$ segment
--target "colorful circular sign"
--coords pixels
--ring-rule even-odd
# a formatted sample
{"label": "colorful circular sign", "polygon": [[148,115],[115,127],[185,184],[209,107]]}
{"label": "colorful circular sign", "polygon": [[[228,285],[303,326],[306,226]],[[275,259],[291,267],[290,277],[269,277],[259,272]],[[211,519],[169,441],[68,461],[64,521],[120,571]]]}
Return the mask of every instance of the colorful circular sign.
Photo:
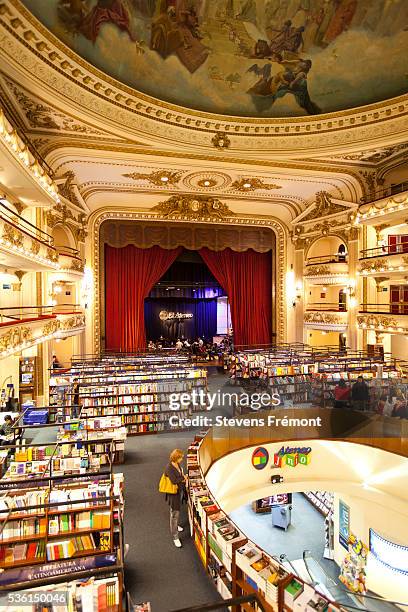
{"label": "colorful circular sign", "polygon": [[262,447],[257,447],[254,451],[252,455],[252,464],[255,469],[259,470],[264,469],[267,465],[269,458],[269,454],[266,448]]}

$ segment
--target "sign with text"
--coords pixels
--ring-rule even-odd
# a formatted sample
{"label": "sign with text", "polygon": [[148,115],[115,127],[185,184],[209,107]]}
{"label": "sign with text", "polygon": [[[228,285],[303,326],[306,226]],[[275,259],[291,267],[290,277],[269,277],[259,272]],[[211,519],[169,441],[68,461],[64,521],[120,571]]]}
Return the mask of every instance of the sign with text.
{"label": "sign with text", "polygon": [[281,468],[286,466],[291,467],[295,467],[298,465],[308,466],[311,460],[311,455],[312,449],[309,447],[282,447],[278,452],[274,454],[274,467],[279,467]]}

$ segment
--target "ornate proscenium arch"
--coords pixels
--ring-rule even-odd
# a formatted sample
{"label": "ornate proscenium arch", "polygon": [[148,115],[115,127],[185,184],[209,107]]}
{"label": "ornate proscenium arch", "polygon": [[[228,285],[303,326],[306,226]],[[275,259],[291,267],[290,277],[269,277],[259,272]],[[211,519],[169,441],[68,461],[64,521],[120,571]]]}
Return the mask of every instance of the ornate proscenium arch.
{"label": "ornate proscenium arch", "polygon": [[[90,234],[92,238],[92,252],[91,257],[94,274],[93,330],[92,348],[95,353],[100,352],[104,313],[102,293],[104,282],[103,245],[105,241],[114,246],[125,246],[130,241],[137,246],[147,247],[156,244],[169,248],[179,245],[192,249],[207,246],[216,250],[228,247],[243,251],[249,248],[264,252],[274,247],[275,251],[273,277],[274,330],[276,334],[277,342],[282,342],[285,336],[286,324],[284,274],[286,263],[286,244],[288,232],[283,223],[272,217],[257,217],[233,215],[217,219],[197,220],[193,223],[184,216],[172,215],[171,220],[162,212],[130,212],[115,209],[109,210],[96,211],[90,218]],[[106,222],[116,222],[123,230],[115,230],[121,238],[113,244],[103,228],[109,226]],[[174,241],[169,230],[172,226],[178,238]],[[125,236],[132,226],[131,236]],[[167,235],[167,243],[163,241]],[[143,228],[147,228],[144,235]]]}

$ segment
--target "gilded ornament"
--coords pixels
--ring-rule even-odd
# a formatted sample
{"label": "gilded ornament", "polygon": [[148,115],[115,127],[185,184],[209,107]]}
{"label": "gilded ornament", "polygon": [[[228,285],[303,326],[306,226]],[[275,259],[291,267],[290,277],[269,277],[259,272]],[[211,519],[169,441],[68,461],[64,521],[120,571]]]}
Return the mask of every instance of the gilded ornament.
{"label": "gilded ornament", "polygon": [[330,215],[338,213],[347,211],[348,207],[347,206],[332,202],[332,198],[331,194],[326,191],[321,191],[316,193],[314,206],[311,210],[306,216],[301,219],[302,222],[310,221]]}
{"label": "gilded ornament", "polygon": [[362,274],[362,272],[383,272],[388,270],[388,261],[385,259],[373,259],[368,261],[363,261],[360,265],[359,270]]}
{"label": "gilded ornament", "polygon": [[333,325],[338,325],[343,323],[340,321],[339,316],[330,313],[312,312],[306,312],[304,316],[304,322],[309,323],[313,323]]}
{"label": "gilded ornament", "polygon": [[330,274],[331,271],[329,266],[327,265],[313,265],[307,267],[306,270],[305,276],[311,276],[326,275]]}
{"label": "gilded ornament", "polygon": [[30,251],[33,255],[37,255],[39,253],[40,249],[40,244],[36,239],[32,239],[31,242],[31,246]]}
{"label": "gilded ornament", "polygon": [[47,247],[47,258],[52,261],[54,262],[58,261],[58,254],[56,250],[50,247]]}
{"label": "gilded ornament", "polygon": [[165,218],[176,218],[190,220],[215,220],[234,215],[230,210],[228,206],[217,199],[205,196],[184,196],[172,196],[166,201],[160,203],[152,208],[152,210],[158,212]]}
{"label": "gilded ornament", "polygon": [[220,149],[226,149],[230,147],[231,142],[229,138],[225,132],[217,132],[211,140],[215,148]]}
{"label": "gilded ornament", "polygon": [[71,270],[73,271],[84,272],[84,264],[82,260],[75,258],[73,258],[72,261],[71,266]]}
{"label": "gilded ornament", "polygon": [[[75,190],[76,184],[76,180],[74,172],[70,170],[63,174],[60,178],[66,179],[64,183],[58,185],[58,190],[60,194],[69,201],[75,205],[81,207],[81,204],[78,198]],[[71,212],[71,216],[65,218],[74,218]]]}
{"label": "gilded ornament", "polygon": [[61,325],[59,320],[52,320],[48,322],[47,322],[42,329],[42,335],[44,336],[48,336],[53,334],[57,331],[59,330]]}
{"label": "gilded ornament", "polygon": [[138,172],[128,173],[122,174],[123,177],[130,178],[135,181],[140,180],[145,180],[152,184],[156,186],[164,187],[169,185],[176,186],[184,173],[181,171],[174,171],[158,170],[150,173],[142,173]]}
{"label": "gilded ornament", "polygon": [[258,178],[243,178],[234,181],[231,185],[231,188],[238,191],[243,192],[249,192],[257,190],[268,190],[281,189],[282,187],[278,185],[270,183],[265,183],[262,179]]}
{"label": "gilded ornament", "polygon": [[5,222],[3,228],[3,234],[2,236],[3,240],[7,241],[11,244],[18,247],[23,247],[23,234],[21,231]]}

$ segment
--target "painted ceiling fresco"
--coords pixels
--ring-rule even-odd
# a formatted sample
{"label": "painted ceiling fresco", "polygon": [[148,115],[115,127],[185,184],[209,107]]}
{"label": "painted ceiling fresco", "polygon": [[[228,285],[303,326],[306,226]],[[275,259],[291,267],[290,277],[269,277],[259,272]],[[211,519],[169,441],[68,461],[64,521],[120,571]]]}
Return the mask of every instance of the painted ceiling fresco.
{"label": "painted ceiling fresco", "polygon": [[22,0],[29,10],[47,27],[74,51],[101,70],[137,90],[165,101],[198,110],[228,115],[274,117],[312,115],[351,108],[390,98],[408,92],[408,0]]}

